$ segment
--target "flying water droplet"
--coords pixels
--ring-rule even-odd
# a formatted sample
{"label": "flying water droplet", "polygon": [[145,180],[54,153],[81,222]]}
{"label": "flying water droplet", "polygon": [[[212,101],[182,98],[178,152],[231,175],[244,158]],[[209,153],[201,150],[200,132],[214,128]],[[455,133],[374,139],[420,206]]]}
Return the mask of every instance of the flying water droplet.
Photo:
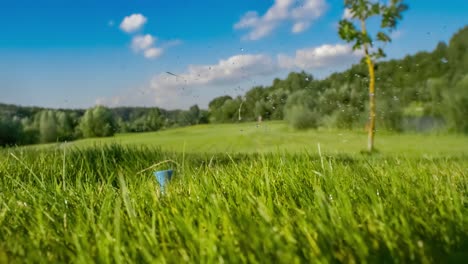
{"label": "flying water droplet", "polygon": [[417,243],[420,248],[423,248],[424,244],[422,240],[419,240]]}

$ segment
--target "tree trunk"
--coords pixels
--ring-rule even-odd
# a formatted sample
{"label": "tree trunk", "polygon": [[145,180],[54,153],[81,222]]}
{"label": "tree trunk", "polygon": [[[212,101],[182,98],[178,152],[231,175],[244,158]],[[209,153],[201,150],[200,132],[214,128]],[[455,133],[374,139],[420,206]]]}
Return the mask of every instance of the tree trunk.
{"label": "tree trunk", "polygon": [[374,150],[374,146],[375,126],[376,108],[375,97],[375,79],[374,64],[371,59],[369,55],[366,55],[366,62],[368,66],[370,80],[369,81],[369,115],[368,138],[368,151],[371,152]]}
{"label": "tree trunk", "polygon": [[[375,90],[375,79],[374,64],[371,57],[369,53],[368,47],[366,43],[364,43],[364,51],[365,55],[366,63],[368,67],[369,75],[369,115],[368,138],[368,151],[371,152],[374,150],[375,122],[376,113]],[[367,35],[366,25],[365,20],[361,19],[361,29],[363,35]]]}

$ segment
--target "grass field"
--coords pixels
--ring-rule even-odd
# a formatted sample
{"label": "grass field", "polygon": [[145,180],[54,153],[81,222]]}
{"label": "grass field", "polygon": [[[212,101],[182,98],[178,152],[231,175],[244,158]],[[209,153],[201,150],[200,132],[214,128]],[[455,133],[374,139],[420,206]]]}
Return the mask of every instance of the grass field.
{"label": "grass field", "polygon": [[[364,145],[366,135],[356,132],[293,132],[280,123],[269,123],[258,129],[252,124],[213,126],[202,126],[135,135],[120,135],[112,139],[86,140],[65,144],[0,150],[0,263],[30,262],[77,263],[304,263],[461,263],[468,258],[468,162],[466,137],[454,136],[379,134],[377,146],[381,154],[371,156],[359,154]],[[174,165],[165,164],[160,169],[175,168],[175,177],[168,187],[166,194],[162,195],[151,171],[138,173],[153,164],[166,160],[174,160]],[[318,154],[317,143],[321,145],[322,153]]]}
{"label": "grass field", "polygon": [[[133,134],[120,134],[111,138],[81,140],[70,144],[81,146],[89,146],[98,142],[153,146],[161,147],[163,150],[194,153],[206,152],[211,153],[248,153],[285,151],[290,152],[317,152],[319,143],[323,153],[334,154],[355,154],[366,149],[367,137],[365,132],[348,131],[344,130],[321,131],[311,130],[302,132],[293,130],[286,124],[282,122],[267,122],[257,127],[256,123],[251,123],[216,125],[204,125],[168,130],[160,132]],[[376,142],[377,149],[382,153],[393,155],[401,155],[416,156],[427,155],[431,156],[438,155],[453,155],[468,154],[468,136],[446,135],[401,134],[385,132],[378,132]]]}

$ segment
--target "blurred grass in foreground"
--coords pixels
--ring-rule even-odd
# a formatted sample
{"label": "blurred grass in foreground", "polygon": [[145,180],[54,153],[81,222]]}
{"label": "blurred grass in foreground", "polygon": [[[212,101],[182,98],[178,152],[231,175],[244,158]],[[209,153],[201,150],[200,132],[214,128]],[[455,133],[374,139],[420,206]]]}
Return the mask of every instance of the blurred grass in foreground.
{"label": "blurred grass in foreground", "polygon": [[[311,262],[316,263],[341,262],[349,263],[418,262],[460,262],[468,258],[468,157],[463,155],[430,158],[389,155],[382,156],[295,154],[197,154],[166,152],[153,148],[113,144],[76,147],[7,149],[0,151],[0,262],[67,262],[90,263],[153,262],[184,263],[284,263]],[[165,196],[159,194],[157,184],[152,173],[136,174],[141,170],[153,164],[170,158],[180,164]]]}

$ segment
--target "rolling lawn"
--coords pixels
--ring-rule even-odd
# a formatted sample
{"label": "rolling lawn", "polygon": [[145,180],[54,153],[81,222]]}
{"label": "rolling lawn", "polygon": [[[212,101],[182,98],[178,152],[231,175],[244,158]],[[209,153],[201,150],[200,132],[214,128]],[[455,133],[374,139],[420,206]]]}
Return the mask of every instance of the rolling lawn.
{"label": "rolling lawn", "polygon": [[[229,125],[206,125],[150,133],[118,135],[112,138],[82,140],[70,143],[0,149],[0,263],[309,263],[464,263],[468,257],[468,137],[449,135],[429,135],[378,133],[376,145],[380,152],[377,156],[360,154],[366,143],[366,133],[343,131],[291,131],[285,124],[273,122],[257,127],[253,124]],[[163,195],[152,171],[160,169],[174,169],[174,177]],[[163,161],[170,161],[148,170],[144,170]]]}
{"label": "rolling lawn", "polygon": [[[323,130],[295,131],[283,122],[266,122],[257,128],[256,123],[229,124],[217,125],[202,125],[149,133],[129,134],[119,134],[114,137],[99,139],[84,139],[70,144],[78,146],[88,146],[97,143],[114,143],[162,147],[163,150],[194,153],[235,153],[276,152],[280,151],[293,152],[317,152],[319,143],[323,153],[332,154],[355,154],[366,149],[367,136],[365,132],[330,130]],[[425,156],[436,156],[468,154],[468,136],[446,135],[401,134],[385,132],[377,132],[376,141],[376,148],[382,153],[392,155]]]}

